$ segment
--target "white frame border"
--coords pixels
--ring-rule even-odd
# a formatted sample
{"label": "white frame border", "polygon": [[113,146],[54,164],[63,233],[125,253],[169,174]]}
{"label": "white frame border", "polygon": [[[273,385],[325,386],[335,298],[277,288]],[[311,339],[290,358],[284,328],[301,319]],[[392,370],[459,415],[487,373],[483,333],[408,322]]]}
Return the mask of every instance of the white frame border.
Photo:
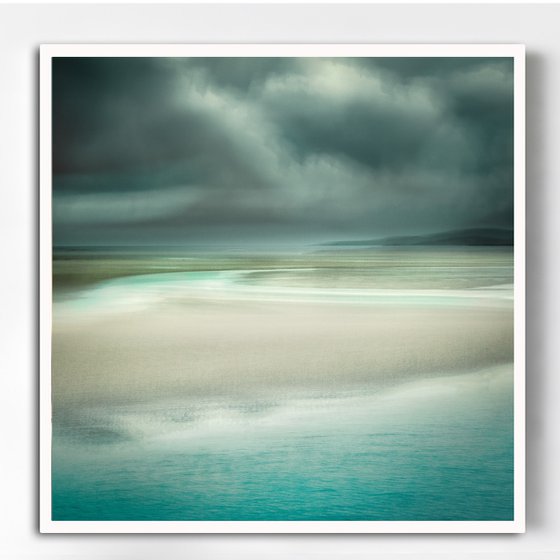
{"label": "white frame border", "polygon": [[[40,46],[40,222],[39,226],[40,326],[40,431],[39,456],[40,460],[39,527],[41,533],[361,533],[525,533],[525,46],[518,44],[478,44],[474,45],[426,44],[393,44],[389,45],[357,44],[189,44],[177,45],[155,44],[50,44]],[[52,218],[51,70],[53,57],[116,57],[128,57],[438,57],[513,57],[514,63],[514,283],[514,520],[508,521],[52,521],[51,516],[51,420]]]}

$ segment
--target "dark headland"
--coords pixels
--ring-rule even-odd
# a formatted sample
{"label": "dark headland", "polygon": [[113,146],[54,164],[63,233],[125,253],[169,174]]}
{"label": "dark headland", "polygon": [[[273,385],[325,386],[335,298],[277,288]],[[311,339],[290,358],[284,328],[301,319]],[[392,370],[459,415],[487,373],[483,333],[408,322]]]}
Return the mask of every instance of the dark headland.
{"label": "dark headland", "polygon": [[323,246],[350,246],[363,247],[386,246],[513,246],[514,235],[512,229],[488,228],[470,228],[465,229],[418,235],[398,236],[364,240],[357,240],[335,241],[321,244]]}

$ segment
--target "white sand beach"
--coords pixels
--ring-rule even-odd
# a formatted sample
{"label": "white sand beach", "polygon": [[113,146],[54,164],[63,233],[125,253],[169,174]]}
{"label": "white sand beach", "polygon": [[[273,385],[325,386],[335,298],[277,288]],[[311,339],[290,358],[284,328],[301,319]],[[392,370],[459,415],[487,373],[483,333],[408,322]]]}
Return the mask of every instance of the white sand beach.
{"label": "white sand beach", "polygon": [[146,401],[169,396],[230,395],[267,391],[319,390],[326,393],[358,385],[387,385],[401,380],[464,372],[511,361],[513,340],[512,310],[502,306],[414,306],[352,305],[325,303],[306,304],[281,302],[214,302],[209,299],[188,305],[161,305],[142,310],[94,316],[87,321],[74,317],[57,318],[53,332],[53,397],[55,405],[103,402]]}

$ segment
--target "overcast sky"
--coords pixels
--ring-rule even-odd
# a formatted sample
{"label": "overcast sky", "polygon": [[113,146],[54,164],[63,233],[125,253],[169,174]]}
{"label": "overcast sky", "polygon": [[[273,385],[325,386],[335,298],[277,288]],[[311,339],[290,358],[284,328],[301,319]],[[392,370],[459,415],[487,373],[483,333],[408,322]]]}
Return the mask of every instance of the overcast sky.
{"label": "overcast sky", "polygon": [[431,232],[470,227],[513,227],[513,59],[465,58],[150,58],[55,58],[53,64],[53,212],[55,244],[142,244],[307,243]]}

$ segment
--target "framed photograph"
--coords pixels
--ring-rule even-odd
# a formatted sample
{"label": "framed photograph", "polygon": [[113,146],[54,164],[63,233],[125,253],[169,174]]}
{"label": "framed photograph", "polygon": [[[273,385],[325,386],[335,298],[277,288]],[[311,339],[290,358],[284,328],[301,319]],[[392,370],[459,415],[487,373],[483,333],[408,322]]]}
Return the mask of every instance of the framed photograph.
{"label": "framed photograph", "polygon": [[43,45],[40,63],[40,531],[51,533],[423,533],[508,533],[524,531],[524,371],[525,321],[524,46],[516,45],[237,45]]}

